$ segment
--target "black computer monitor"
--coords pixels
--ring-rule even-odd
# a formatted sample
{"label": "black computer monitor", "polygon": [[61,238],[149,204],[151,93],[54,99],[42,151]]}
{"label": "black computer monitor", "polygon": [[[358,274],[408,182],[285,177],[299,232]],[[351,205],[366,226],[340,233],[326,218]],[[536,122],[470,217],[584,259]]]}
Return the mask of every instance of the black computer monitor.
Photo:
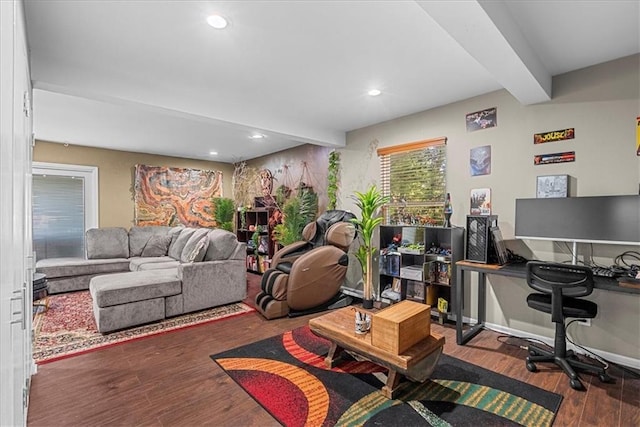
{"label": "black computer monitor", "polygon": [[526,239],[632,245],[640,245],[640,195],[617,195],[609,196],[550,198],[522,199],[516,199],[515,228],[515,238]]}

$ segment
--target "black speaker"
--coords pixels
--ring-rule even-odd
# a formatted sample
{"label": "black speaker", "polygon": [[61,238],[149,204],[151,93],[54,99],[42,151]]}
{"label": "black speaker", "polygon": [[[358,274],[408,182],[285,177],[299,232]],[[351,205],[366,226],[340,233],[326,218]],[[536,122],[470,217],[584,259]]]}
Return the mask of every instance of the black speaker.
{"label": "black speaker", "polygon": [[497,226],[497,215],[469,215],[467,218],[467,231],[466,246],[465,250],[466,254],[466,260],[475,262],[486,263],[490,263],[495,261],[495,253],[492,247],[491,228]]}

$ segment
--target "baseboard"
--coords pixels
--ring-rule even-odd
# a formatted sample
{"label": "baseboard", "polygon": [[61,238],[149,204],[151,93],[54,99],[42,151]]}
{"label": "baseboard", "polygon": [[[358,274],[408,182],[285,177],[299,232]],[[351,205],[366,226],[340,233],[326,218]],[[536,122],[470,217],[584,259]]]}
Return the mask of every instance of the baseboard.
{"label": "baseboard", "polygon": [[[539,340],[553,347],[554,342],[553,338],[542,336],[535,334],[506,327],[501,325],[485,322],[485,328],[509,335]],[[586,346],[582,346],[596,354],[600,357],[611,362],[640,370],[640,360],[598,349],[594,349]],[[572,349],[575,353],[589,355],[584,350],[568,342],[567,343],[567,348]],[[471,324],[475,324],[475,320],[472,320]]]}

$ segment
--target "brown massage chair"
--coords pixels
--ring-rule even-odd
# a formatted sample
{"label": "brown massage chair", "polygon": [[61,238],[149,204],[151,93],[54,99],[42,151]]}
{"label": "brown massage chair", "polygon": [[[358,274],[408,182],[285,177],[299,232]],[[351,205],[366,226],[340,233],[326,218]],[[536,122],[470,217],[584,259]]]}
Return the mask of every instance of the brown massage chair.
{"label": "brown massage chair", "polygon": [[264,273],[261,283],[261,292],[255,297],[256,307],[261,314],[268,319],[308,314],[347,305],[352,301],[339,292],[347,271],[348,261],[347,251],[354,239],[356,231],[351,219],[356,217],[351,213],[341,210],[331,210],[324,213],[313,222],[306,225],[302,233],[304,241],[295,242],[282,248],[275,253],[271,262],[271,268]]}

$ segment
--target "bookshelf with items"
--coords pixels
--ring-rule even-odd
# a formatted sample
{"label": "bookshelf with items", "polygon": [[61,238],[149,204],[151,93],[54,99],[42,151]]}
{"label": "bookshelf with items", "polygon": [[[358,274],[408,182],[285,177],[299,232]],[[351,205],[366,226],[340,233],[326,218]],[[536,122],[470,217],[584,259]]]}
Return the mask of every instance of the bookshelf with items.
{"label": "bookshelf with items", "polygon": [[[432,314],[438,315],[439,298],[442,306],[443,300],[447,302],[446,314],[454,311],[453,303],[455,299],[455,263],[464,258],[464,227],[397,226],[380,226],[380,286],[382,298],[391,303],[406,299],[428,304],[432,307]],[[396,295],[391,291],[399,288],[398,299],[390,298]]]}
{"label": "bookshelf with items", "polygon": [[269,220],[273,214],[274,208],[265,208],[261,209],[243,210],[237,212],[236,230],[236,234],[238,241],[247,243],[247,254],[246,263],[248,271],[261,274],[269,268],[270,261],[274,253],[274,243],[271,238],[272,228]]}

